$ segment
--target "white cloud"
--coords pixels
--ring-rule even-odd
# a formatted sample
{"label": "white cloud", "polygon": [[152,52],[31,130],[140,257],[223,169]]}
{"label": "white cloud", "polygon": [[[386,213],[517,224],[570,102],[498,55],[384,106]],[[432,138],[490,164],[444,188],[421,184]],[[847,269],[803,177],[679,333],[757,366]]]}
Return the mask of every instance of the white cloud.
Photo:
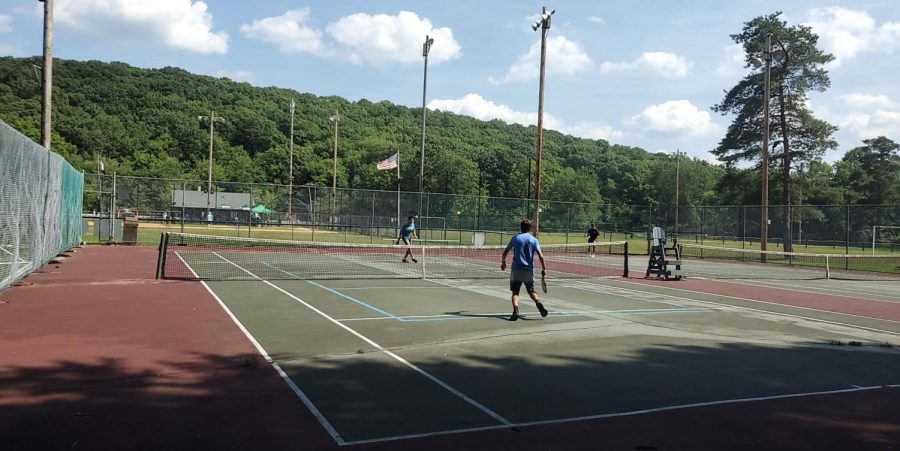
{"label": "white cloud", "polygon": [[209,54],[226,54],[228,47],[228,35],[224,31],[212,31],[213,18],[204,2],[191,0],[157,0],[153,1],[131,0],[56,0],[54,11],[54,20],[60,25],[113,40],[158,41],[170,47],[186,50],[191,52]]}
{"label": "white cloud", "polygon": [[[595,65],[579,43],[569,40],[560,34],[548,38],[546,45],[547,60],[546,69],[547,73],[572,74],[591,69]],[[509,68],[502,82],[521,81],[538,78],[539,72],[541,43],[539,39],[531,46],[526,54],[520,56],[516,62]],[[489,80],[494,84],[500,83],[493,78]]]}
{"label": "white cloud", "polygon": [[281,15],[255,20],[250,24],[244,24],[240,26],[240,30],[245,36],[276,44],[281,52],[287,53],[296,52],[305,52],[320,56],[327,56],[332,53],[326,46],[322,39],[322,31],[307,24],[310,12],[308,8],[291,10]]}
{"label": "white cloud", "polygon": [[[537,113],[516,111],[507,106],[490,101],[475,93],[470,93],[458,99],[434,99],[427,104],[429,109],[446,111],[469,116],[482,120],[489,120],[498,119],[508,123],[515,123],[527,126],[537,124]],[[544,113],[544,128],[559,131],[559,132],[592,139],[619,140],[623,138],[623,133],[611,127],[603,124],[585,122],[579,122],[569,126],[562,120],[550,114]]]}
{"label": "white cloud", "polygon": [[0,14],[0,33],[7,33],[12,31],[12,16]]}
{"label": "white cloud", "polygon": [[276,44],[281,52],[309,53],[321,57],[340,59],[345,58],[355,64],[380,64],[388,62],[414,63],[422,61],[422,46],[426,35],[434,39],[429,55],[429,63],[436,64],[462,56],[459,43],[454,39],[452,29],[445,27],[435,28],[428,18],[421,18],[415,13],[403,11],[394,16],[383,14],[372,15],[359,13],[343,17],[325,27],[324,31],[310,23],[310,9],[304,8],[289,11],[279,16],[263,18],[241,26],[240,30],[245,36]]}
{"label": "white cloud", "polygon": [[843,61],[851,59],[860,53],[881,51],[890,52],[900,45],[900,22],[888,22],[878,25],[873,17],[866,11],[849,9],[836,6],[822,8],[817,8],[809,11],[808,20],[804,25],[810,26],[815,33],[820,36],[820,42],[826,52],[833,54],[836,59],[830,66],[838,67]]}
{"label": "white cloud", "polygon": [[709,112],[701,110],[687,100],[672,100],[662,104],[649,106],[637,115],[631,117],[628,122],[633,125],[655,132],[674,135],[697,136],[712,134],[718,131],[718,127],[712,122]]}
{"label": "white cloud", "polygon": [[664,52],[644,52],[640,57],[631,62],[613,62],[607,61],[602,63],[600,67],[601,73],[606,74],[612,72],[642,69],[654,71],[668,78],[682,78],[687,76],[693,64],[681,56],[675,54]]}
{"label": "white cloud", "polygon": [[745,64],[745,52],[743,46],[740,44],[732,44],[724,48],[723,57],[716,70],[717,74],[725,76],[733,76],[738,74]]}
{"label": "white cloud", "polygon": [[825,106],[811,105],[815,115],[839,127],[842,131],[846,131],[851,133],[861,140],[881,136],[895,137],[900,135],[900,104],[883,95],[871,95],[855,93],[841,96],[838,98],[850,109],[844,112],[835,112]]}
{"label": "white cloud", "polygon": [[216,77],[224,78],[228,78],[234,81],[251,83],[251,84],[255,82],[255,75],[251,71],[243,70],[228,71],[226,70],[219,70],[214,73]]}
{"label": "white cloud", "polygon": [[606,21],[601,17],[597,16],[592,16],[588,18],[588,21],[602,25],[606,25]]}
{"label": "white cloud", "polygon": [[842,102],[851,107],[856,108],[869,108],[884,109],[897,108],[898,104],[885,95],[874,95],[859,93],[850,93],[852,94],[841,95],[839,98]]}
{"label": "white cloud", "polygon": [[434,39],[434,43],[429,52],[429,62],[436,64],[460,57],[462,52],[459,43],[454,39],[452,30],[447,27],[435,28],[428,18],[420,18],[415,12],[401,11],[395,16],[383,14],[372,15],[359,13],[344,17],[326,27],[328,34],[350,52],[350,59],[355,63],[368,62],[376,64],[391,61],[413,63],[422,61],[422,46],[426,35]]}

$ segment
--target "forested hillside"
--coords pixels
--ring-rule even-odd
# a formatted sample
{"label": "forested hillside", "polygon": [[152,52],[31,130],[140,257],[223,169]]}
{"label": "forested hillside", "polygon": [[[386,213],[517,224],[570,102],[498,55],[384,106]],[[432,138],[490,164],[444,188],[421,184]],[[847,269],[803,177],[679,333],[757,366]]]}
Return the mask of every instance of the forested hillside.
{"label": "forested hillside", "polygon": [[[227,181],[288,183],[289,104],[293,97],[297,105],[294,132],[294,184],[330,185],[333,127],[329,117],[340,110],[338,187],[394,189],[394,171],[377,171],[375,164],[400,149],[403,190],[417,191],[421,109],[362,99],[354,103],[339,97],[323,97],[275,87],[260,88],[226,79],[191,74],[178,68],[140,69],[126,64],[59,60],[54,66],[54,148],[78,168],[94,173],[98,156],[102,157],[107,172],[137,176],[206,179],[209,128],[197,118],[214,112],[226,119],[215,127],[214,179]],[[425,187],[427,191],[514,197],[525,197],[529,192],[529,162],[534,152],[536,129],[430,110],[426,150]],[[546,199],[648,205],[674,205],[675,157],[549,131],[545,132],[544,195]],[[697,160],[681,159],[682,205],[759,203],[759,181],[755,172],[722,167]],[[36,140],[39,134],[40,88],[30,58],[0,58],[0,118]],[[853,175],[865,170],[865,152],[857,152],[860,161],[841,162],[834,166],[814,161],[805,197],[821,202],[833,203],[873,201]],[[900,190],[892,185],[879,192],[878,201],[896,203]],[[777,187],[773,187],[773,199],[778,199]]]}

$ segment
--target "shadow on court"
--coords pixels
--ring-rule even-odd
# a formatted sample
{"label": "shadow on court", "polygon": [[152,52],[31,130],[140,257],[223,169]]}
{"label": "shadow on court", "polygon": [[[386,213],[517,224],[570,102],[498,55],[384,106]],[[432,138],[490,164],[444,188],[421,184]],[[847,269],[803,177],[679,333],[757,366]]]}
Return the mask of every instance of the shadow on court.
{"label": "shadow on court", "polygon": [[[338,448],[284,384],[266,374],[274,371],[261,357],[205,355],[192,364],[158,362],[159,366],[176,369],[170,373],[131,372],[110,359],[96,362],[57,362],[43,366],[5,367],[0,372],[0,449],[334,449]],[[419,366],[505,417],[535,416],[553,419],[549,412],[608,413],[714,400],[881,385],[900,375],[900,358],[893,354],[797,347],[782,349],[742,345],[715,348],[674,346],[649,348],[621,361],[574,358],[557,359],[552,350],[521,350],[522,357],[465,356],[466,366],[436,358]],[[886,449],[900,442],[900,388],[874,388],[855,392],[702,407],[559,424],[517,427],[354,446],[358,449],[613,449]],[[346,440],[498,425],[498,421],[467,405],[454,404],[434,383],[417,374],[410,375],[391,364],[358,356],[297,365],[281,364]],[[529,355],[544,353],[542,360],[556,359],[553,363],[537,365]],[[384,389],[372,392],[373,383]]]}
{"label": "shadow on court", "polygon": [[[449,312],[444,312],[445,315],[449,315],[457,317],[468,318],[492,318],[506,321],[510,321],[511,314],[496,314],[480,313],[464,311],[451,311]],[[540,319],[539,314],[528,315],[526,314],[520,314],[518,321],[526,321]]]}

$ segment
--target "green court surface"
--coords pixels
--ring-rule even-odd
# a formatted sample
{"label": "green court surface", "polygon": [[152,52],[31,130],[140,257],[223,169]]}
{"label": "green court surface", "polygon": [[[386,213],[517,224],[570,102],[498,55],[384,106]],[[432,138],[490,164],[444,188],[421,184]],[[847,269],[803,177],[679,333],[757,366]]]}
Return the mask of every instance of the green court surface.
{"label": "green court surface", "polygon": [[[880,389],[900,385],[900,351],[890,346],[900,345],[900,321],[784,305],[683,289],[683,285],[649,284],[621,278],[555,280],[542,297],[551,314],[543,319],[530,301],[522,300],[523,320],[511,322],[508,283],[502,280],[297,280],[293,279],[203,282],[276,369],[339,445],[639,414],[646,412]],[[823,295],[837,293],[895,308],[900,301],[897,281],[828,281],[804,281],[798,289]],[[789,290],[775,279],[772,287]]]}

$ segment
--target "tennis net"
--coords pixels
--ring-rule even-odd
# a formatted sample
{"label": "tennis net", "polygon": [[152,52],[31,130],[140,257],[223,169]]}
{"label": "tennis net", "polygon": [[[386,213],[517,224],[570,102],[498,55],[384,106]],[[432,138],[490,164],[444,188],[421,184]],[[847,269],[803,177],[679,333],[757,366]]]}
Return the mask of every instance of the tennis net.
{"label": "tennis net", "polygon": [[[161,238],[157,271],[157,278],[193,280],[374,279],[385,278],[480,279],[508,277],[509,272],[500,271],[500,259],[504,246],[471,246],[383,245],[311,242],[229,237],[175,233],[164,233]],[[628,266],[627,241],[591,243],[594,251],[592,255],[587,244],[550,244],[541,246],[547,264],[548,278],[590,278],[627,276]],[[411,250],[412,256],[403,261],[407,248]]]}
{"label": "tennis net", "polygon": [[862,254],[822,254],[751,250],[688,244],[680,244],[681,252],[681,259],[687,261],[684,270],[687,276],[714,278],[803,280],[804,279],[836,279],[859,280],[900,279],[900,254],[878,254],[874,255]]}

